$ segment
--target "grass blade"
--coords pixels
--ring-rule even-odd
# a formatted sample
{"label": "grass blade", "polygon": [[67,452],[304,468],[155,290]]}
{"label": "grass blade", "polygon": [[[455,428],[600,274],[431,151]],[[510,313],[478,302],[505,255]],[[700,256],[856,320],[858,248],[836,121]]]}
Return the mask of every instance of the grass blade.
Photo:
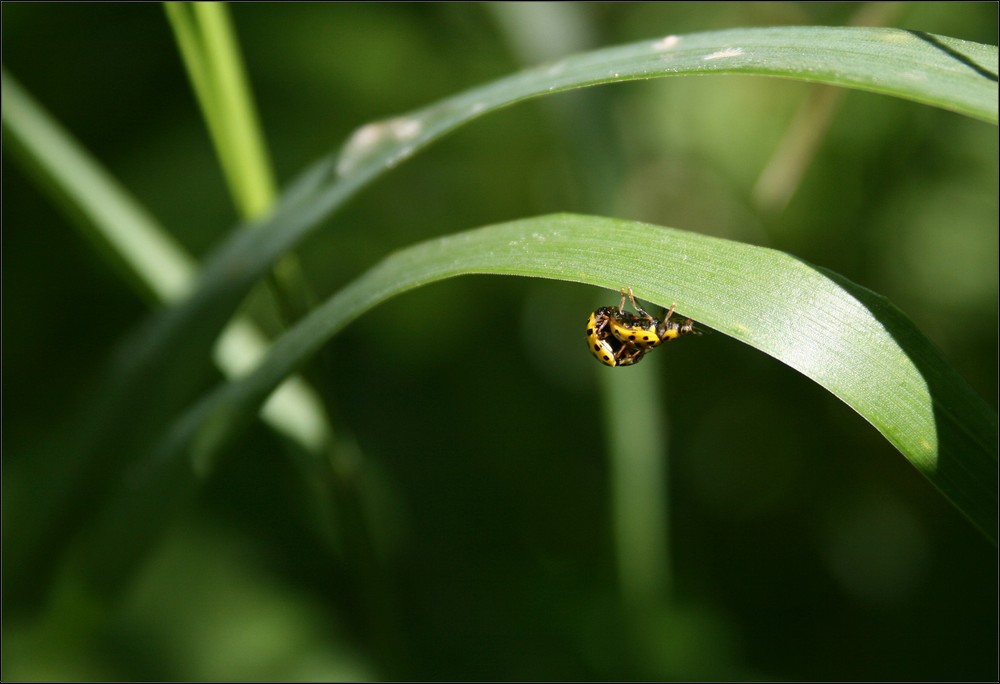
{"label": "grass blade", "polygon": [[[198,263],[99,163],[47,114],[6,70],[2,77],[4,131],[9,147],[34,174],[41,188],[56,200],[95,246],[110,257],[132,286],[154,305],[175,304],[189,294],[197,278]],[[82,496],[92,496],[108,483],[109,472],[104,471],[106,453],[98,447],[100,437],[89,443],[89,434],[80,440],[80,453],[66,454],[65,463],[53,467],[53,477],[33,505],[41,514],[20,520],[17,533],[12,536],[15,547],[23,540],[32,550],[14,553],[26,561],[17,567],[30,575],[39,571],[31,559],[47,554],[71,536],[80,516],[74,508]],[[323,454],[331,439],[324,408],[314,389],[298,377],[290,377],[262,407],[261,419],[313,455]],[[247,318],[239,317],[227,323],[210,354],[219,368],[230,377],[249,371],[262,359],[270,342],[260,329]],[[121,385],[109,390],[94,403],[106,426],[113,430],[126,407],[112,403],[122,390]],[[146,401],[142,399],[133,409],[141,410]],[[87,453],[96,455],[91,459],[84,458]]]}
{"label": "grass blade", "polygon": [[[4,72],[2,82],[4,103],[3,124],[24,162],[33,168],[41,183],[67,210],[95,244],[113,258],[130,282],[155,304],[175,304],[188,295],[196,278],[198,264],[171,235],[26,93],[15,78]],[[313,452],[320,452],[328,440],[323,412],[313,389],[295,378],[265,409],[263,417],[277,429]],[[235,376],[252,368],[264,354],[268,344],[266,337],[251,321],[239,317],[226,327],[215,348],[214,357],[218,366],[228,375]]]}
{"label": "grass blade", "polygon": [[273,206],[276,194],[273,176],[227,9],[224,3],[183,3],[167,2],[165,9],[207,123],[232,195],[241,216],[248,218],[260,217]]}
{"label": "grass blade", "polygon": [[[643,299],[665,306],[677,303],[677,312],[773,356],[820,384],[863,416],[991,540],[996,541],[997,417],[900,311],[881,297],[841,277],[777,251],[681,231],[621,220],[564,214],[532,218],[479,229],[429,241],[395,253],[335,295],[276,342],[265,362],[251,375],[220,387],[178,421],[147,463],[140,488],[121,497],[112,518],[134,514],[134,506],[148,506],[149,489],[165,479],[162,473],[194,472],[182,454],[191,454],[195,469],[206,469],[226,439],[251,420],[258,402],[353,319],[391,297],[441,279],[470,274],[512,275],[553,278],[616,289],[627,284]],[[121,555],[100,553],[93,558],[93,577],[106,581],[123,573]]]}

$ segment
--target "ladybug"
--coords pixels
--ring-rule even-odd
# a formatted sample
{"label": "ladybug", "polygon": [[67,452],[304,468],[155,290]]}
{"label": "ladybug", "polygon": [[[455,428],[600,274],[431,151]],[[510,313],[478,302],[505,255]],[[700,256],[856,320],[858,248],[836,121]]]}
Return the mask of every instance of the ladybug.
{"label": "ladybug", "polygon": [[641,360],[646,352],[666,341],[672,340],[687,334],[701,334],[694,327],[694,322],[690,319],[680,322],[670,320],[674,310],[674,304],[667,310],[662,320],[657,320],[638,305],[630,287],[627,296],[639,315],[624,311],[626,291],[622,289],[619,307],[600,307],[589,316],[587,324],[587,340],[590,351],[600,362],[611,367],[633,365]]}
{"label": "ladybug", "polygon": [[657,320],[638,305],[630,287],[627,295],[640,317],[624,311],[625,289],[621,290],[622,297],[618,310],[619,316],[612,318],[608,323],[613,335],[622,342],[646,350],[655,347],[665,341],[676,339],[685,334],[695,333],[693,321],[689,319],[682,323],[670,322],[675,305],[666,311],[662,321]]}
{"label": "ladybug", "polygon": [[590,314],[587,323],[587,335],[588,347],[593,355],[602,363],[611,367],[632,365],[639,362],[646,352],[642,349],[624,342],[612,333],[610,327],[612,321],[621,318],[621,311],[613,307],[601,307]]}

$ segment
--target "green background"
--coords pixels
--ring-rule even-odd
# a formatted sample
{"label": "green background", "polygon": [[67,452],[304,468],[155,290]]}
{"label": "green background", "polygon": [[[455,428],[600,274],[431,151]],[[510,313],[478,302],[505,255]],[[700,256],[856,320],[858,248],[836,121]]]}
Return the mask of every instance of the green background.
{"label": "green background", "polygon": [[[582,327],[589,311],[617,296],[564,283],[475,276],[448,281],[401,296],[348,326],[306,370],[332,410],[335,429],[355,455],[357,506],[345,502],[330,539],[282,439],[260,425],[243,435],[154,552],[109,619],[93,623],[87,606],[53,599],[48,608],[22,605],[6,578],[19,559],[4,553],[4,679],[744,679],[989,679],[997,677],[997,552],[873,428],[822,389],[774,360],[716,333],[676,342],[631,369],[605,369],[586,354]],[[787,208],[774,211],[755,202],[753,188],[812,87],[780,80],[715,76],[620,84],[533,100],[477,120],[369,187],[298,250],[309,283],[324,298],[396,248],[478,225],[555,211],[591,212],[647,221],[785,250],[885,295],[907,313],[994,408],[997,394],[997,128],[949,112],[859,91],[846,94]],[[284,183],[368,122],[400,113],[568,52],[688,32],[743,26],[849,23],[869,7],[860,4],[700,3],[505,7],[457,4],[236,5],[231,8],[277,176]],[[156,5],[3,5],[3,64],[195,254],[205,255],[237,221],[162,9]],[[4,153],[3,162],[4,538],[18,527],[15,512],[46,486],[45,455],[57,452],[116,344],[146,316],[147,305]],[[638,606],[619,580],[603,398],[606,373],[650,373],[664,398],[661,421],[669,446],[668,554],[654,597]],[[886,24],[997,44],[996,4],[927,3],[886,10]]]}

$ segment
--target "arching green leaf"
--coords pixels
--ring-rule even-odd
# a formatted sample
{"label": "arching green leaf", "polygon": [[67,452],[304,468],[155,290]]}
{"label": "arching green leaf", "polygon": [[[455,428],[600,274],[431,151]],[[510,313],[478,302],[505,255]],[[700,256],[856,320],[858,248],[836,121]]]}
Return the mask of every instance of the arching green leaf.
{"label": "arching green leaf", "polygon": [[431,282],[460,275],[487,274],[545,277],[617,289],[630,285],[639,297],[666,307],[676,303],[678,313],[761,350],[816,381],[864,417],[991,539],[996,540],[997,417],[901,312],[882,297],[825,270],[778,251],[682,231],[615,219],[559,214],[491,226],[425,242],[393,254],[324,303],[279,340],[256,373],[221,387],[175,424],[169,438],[162,441],[154,463],[170,463],[191,446],[199,468],[206,468],[224,439],[251,419],[267,394],[350,321],[390,297]]}

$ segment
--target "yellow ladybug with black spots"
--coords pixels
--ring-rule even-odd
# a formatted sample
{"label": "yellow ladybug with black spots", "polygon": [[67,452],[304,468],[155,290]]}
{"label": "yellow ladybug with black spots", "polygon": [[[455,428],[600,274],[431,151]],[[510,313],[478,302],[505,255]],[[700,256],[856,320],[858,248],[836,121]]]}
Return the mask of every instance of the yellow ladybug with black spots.
{"label": "yellow ladybug with black spots", "polygon": [[612,333],[611,326],[613,320],[616,325],[621,325],[621,312],[613,307],[601,307],[590,314],[587,323],[586,335],[590,351],[600,362],[610,367],[634,365],[640,361],[645,354],[645,350],[624,342]]}
{"label": "yellow ladybug with black spots", "polygon": [[618,307],[602,307],[591,313],[588,319],[586,332],[588,347],[593,355],[603,364],[612,367],[633,365],[641,361],[647,351],[663,343],[688,334],[700,334],[691,319],[680,321],[670,321],[675,306],[667,310],[662,320],[657,320],[637,304],[631,287],[626,294],[639,315],[624,311],[626,289],[621,290],[621,300]]}

